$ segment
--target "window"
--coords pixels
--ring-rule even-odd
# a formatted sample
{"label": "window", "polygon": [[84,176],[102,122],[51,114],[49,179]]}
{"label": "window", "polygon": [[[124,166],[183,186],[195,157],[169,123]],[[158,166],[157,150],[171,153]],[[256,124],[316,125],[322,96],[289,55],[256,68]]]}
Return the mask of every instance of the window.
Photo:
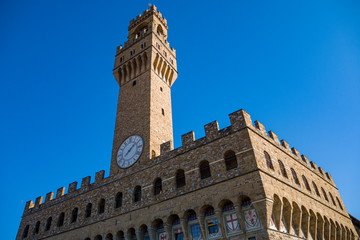
{"label": "window", "polygon": [[156,47],[159,49],[161,49],[160,43],[159,45],[156,41]]}
{"label": "window", "polygon": [[92,203],[88,203],[86,207],[85,213],[85,217],[87,218],[91,216],[92,207]]}
{"label": "window", "polygon": [[170,63],[173,64],[173,60],[174,59],[170,58]]}
{"label": "window", "polygon": [[225,162],[226,168],[227,172],[228,171],[237,167],[237,161],[236,156],[234,151],[228,150],[230,151],[227,151],[224,155]]}
{"label": "window", "polygon": [[272,161],[269,154],[265,151],[264,152],[264,153],[266,161],[267,167],[273,170],[274,170],[274,168],[272,162]]}
{"label": "window", "polygon": [[135,53],[135,49],[134,49],[130,51],[130,56],[133,56]]}
{"label": "window", "polygon": [[324,189],[321,187],[322,192],[326,201],[329,201],[326,193]]}
{"label": "window", "polygon": [[146,46],[146,42],[145,42],[141,44],[141,49],[144,49]]}
{"label": "window", "polygon": [[78,208],[74,208],[72,211],[71,223],[72,222],[73,223],[77,221],[78,213]]}
{"label": "window", "polygon": [[302,178],[307,190],[311,192],[311,190],[307,180],[305,176],[303,175],[302,174]]}
{"label": "window", "polygon": [[184,238],[183,232],[182,229],[180,222],[180,218],[176,215],[177,216],[174,216],[171,225],[172,223],[172,228],[174,239],[175,240],[183,240]]}
{"label": "window", "polygon": [[161,178],[157,178],[154,183],[154,195],[157,195],[161,193],[162,189],[162,182]]}
{"label": "window", "polygon": [[162,107],[162,115],[165,115],[164,109]]}
{"label": "window", "polygon": [[29,226],[30,225],[26,225],[26,227],[24,229],[23,233],[22,238],[26,238],[28,236]]}
{"label": "window", "polygon": [[163,54],[166,58],[167,56],[167,54],[165,50],[164,49]]}
{"label": "window", "polygon": [[300,183],[298,179],[297,175],[294,169],[292,167],[291,169],[291,173],[292,171],[293,178],[296,184],[300,185]]}
{"label": "window", "polygon": [[45,232],[46,231],[50,230],[52,222],[52,217],[49,217],[46,222],[45,228]]}
{"label": "window", "polygon": [[135,86],[136,85],[136,81],[135,79],[132,83],[132,86]]}
{"label": "window", "polygon": [[118,192],[116,195],[115,200],[115,208],[123,207],[122,206],[122,192]]}
{"label": "window", "polygon": [[331,193],[329,192],[330,197],[332,200],[333,205],[336,206],[336,204],[333,197]]}
{"label": "window", "polygon": [[210,168],[208,161],[205,160],[200,163],[199,171],[200,169],[200,175],[201,179],[205,179],[211,177],[211,173]]}
{"label": "window", "polygon": [[40,221],[37,221],[34,228],[33,235],[37,235],[39,233],[40,225]]}
{"label": "window", "polygon": [[123,62],[124,60],[124,56],[120,57],[120,62]]}
{"label": "window", "polygon": [[64,222],[65,214],[63,211],[59,216],[57,224],[57,227],[59,227],[63,226]]}
{"label": "window", "polygon": [[200,225],[198,222],[196,214],[193,210],[190,210],[186,213],[188,225],[188,229],[190,230],[190,239],[201,239],[201,230]]}
{"label": "window", "polygon": [[313,181],[312,183],[315,190],[316,195],[320,197],[320,194],[318,190],[317,186]]}
{"label": "window", "polygon": [[98,214],[100,214],[104,213],[105,209],[105,199],[101,198],[103,199],[100,199],[98,206]]}
{"label": "window", "polygon": [[140,186],[136,186],[134,190],[134,202],[137,202],[141,200],[141,188]]}
{"label": "window", "polygon": [[278,160],[278,161],[282,175],[287,178],[288,178],[288,176],[284,165],[281,160]]}
{"label": "window", "polygon": [[185,186],[186,183],[185,178],[185,174],[184,170],[180,169],[178,171],[177,169],[176,176],[176,188],[179,188]]}
{"label": "window", "polygon": [[341,209],[342,211],[343,209],[343,208],[338,197],[336,197],[338,204]]}
{"label": "window", "polygon": [[162,86],[161,88],[160,86],[160,91],[163,92]]}

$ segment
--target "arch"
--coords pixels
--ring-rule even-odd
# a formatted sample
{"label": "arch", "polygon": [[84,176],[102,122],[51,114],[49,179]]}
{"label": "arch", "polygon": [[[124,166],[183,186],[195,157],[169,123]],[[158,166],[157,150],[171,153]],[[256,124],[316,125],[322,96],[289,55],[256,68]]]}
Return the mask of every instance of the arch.
{"label": "arch", "polygon": [[342,211],[343,209],[343,208],[338,197],[336,197],[336,199],[340,208],[341,208]]}
{"label": "arch", "polygon": [[309,211],[310,213],[310,220],[309,229],[310,235],[314,240],[318,238],[316,238],[317,225],[317,221],[315,213],[311,210]]}
{"label": "arch", "polygon": [[201,212],[203,213],[205,219],[205,223],[206,235],[209,237],[220,237],[221,235],[220,227],[219,224],[219,220],[221,219],[217,219],[214,208],[210,205],[206,205],[201,208]]}
{"label": "arch", "polygon": [[46,231],[50,230],[52,222],[52,217],[49,217],[46,222],[45,227],[45,231]]}
{"label": "arch", "polygon": [[317,227],[316,231],[317,239],[323,239],[324,237],[324,221],[322,217],[319,213],[316,214],[317,219],[317,223],[316,225]]}
{"label": "arch", "polygon": [[331,199],[334,206],[336,206],[336,204],[333,197],[331,193],[329,191],[329,195]]}
{"label": "arch", "polygon": [[291,171],[294,181],[297,185],[300,185],[300,183],[295,170],[292,168],[291,167]]}
{"label": "arch", "polygon": [[100,214],[104,213],[105,209],[105,199],[103,198],[101,198],[98,204],[98,214]]}
{"label": "arch", "polygon": [[134,202],[142,201],[141,200],[141,186],[136,186],[134,189]]}
{"label": "arch", "polygon": [[141,239],[147,240],[145,239],[150,239],[147,225],[143,224],[139,227],[139,230],[141,234]]}
{"label": "arch", "polygon": [[330,235],[331,239],[330,237],[331,240],[335,239],[336,235],[336,226],[333,220],[331,218],[330,220]]}
{"label": "arch", "polygon": [[71,223],[73,223],[77,221],[78,213],[78,208],[77,207],[73,209],[72,212],[71,219]]}
{"label": "arch", "polygon": [[184,216],[183,216],[186,221],[190,221],[197,220],[197,216],[196,212],[192,209],[187,209],[189,210],[185,211]]}
{"label": "arch", "polygon": [[272,219],[273,217],[274,225],[275,225],[274,227],[279,230],[280,228],[279,229],[281,218],[282,212],[281,214],[282,208],[282,203],[279,197],[275,194],[273,198]]}
{"label": "arch", "polygon": [[160,75],[161,68],[163,64],[164,61],[163,61],[162,57],[159,56],[159,61],[157,65],[156,72],[157,73]]}
{"label": "arch", "polygon": [[97,235],[94,239],[95,240],[102,240],[102,236],[101,235]]}
{"label": "arch", "polygon": [[237,168],[237,159],[234,151],[230,150],[229,150],[225,152],[224,157],[226,169],[228,171],[232,169]]}
{"label": "arch", "polygon": [[336,239],[341,239],[341,228],[338,222],[335,222],[336,232]]}
{"label": "arch", "polygon": [[200,164],[199,166],[200,176],[201,179],[205,179],[211,177],[211,172],[209,164],[209,162],[205,160],[203,160]]}
{"label": "arch", "polygon": [[300,223],[301,217],[301,212],[300,208],[296,202],[293,202],[292,205],[293,209],[292,218],[292,225],[294,232],[296,236],[300,236],[300,227],[301,221]]}
{"label": "arch", "polygon": [[138,72],[138,65],[136,59],[138,58],[134,58],[132,61],[133,71],[133,78],[135,78],[137,76]]}
{"label": "arch", "polygon": [[184,218],[187,224],[187,228],[189,232],[190,238],[191,239],[198,239],[202,238],[201,228],[198,220],[197,215],[195,211],[191,209],[188,209],[184,214]]}
{"label": "arch", "polygon": [[141,54],[140,53],[137,57],[137,61],[139,66],[138,69],[139,67],[139,74],[143,72],[144,66],[143,67],[143,62]]}
{"label": "arch", "polygon": [[303,175],[302,174],[302,178],[307,190],[311,192],[311,189],[307,180],[305,176]]}
{"label": "arch", "polygon": [[274,170],[274,169],[270,155],[265,151],[264,150],[265,160],[266,158],[266,163],[267,167],[273,170]]}
{"label": "arch", "polygon": [[88,203],[86,207],[85,213],[85,217],[87,218],[91,216],[92,208],[92,203]]}
{"label": "arch", "polygon": [[118,231],[115,238],[117,240],[124,240],[125,239],[124,234],[124,232],[122,231]]}
{"label": "arch", "polygon": [[154,229],[156,230],[157,234],[164,231],[164,225],[163,220],[158,218],[159,219],[155,219],[152,223],[153,224],[151,224]]}
{"label": "arch", "polygon": [[126,239],[132,240],[136,240],[136,232],[134,228],[130,228],[130,230],[129,228],[127,232],[128,238]]}
{"label": "arch", "polygon": [[119,208],[122,207],[122,202],[123,196],[122,192],[118,192],[115,197],[115,208]]}
{"label": "arch", "polygon": [[39,233],[40,227],[40,221],[37,221],[36,223],[33,231],[33,235],[37,235]]}
{"label": "arch", "polygon": [[222,212],[226,212],[229,211],[234,210],[234,205],[232,201],[228,199],[224,199],[220,201],[218,205],[218,208],[222,210]]}
{"label": "arch", "polygon": [[131,80],[133,75],[133,70],[132,66],[131,61],[129,61],[126,66],[127,66],[128,74],[128,80]]}
{"label": "arch", "polygon": [[321,187],[322,192],[324,197],[326,201],[329,201],[326,193],[325,190]]}
{"label": "arch", "polygon": [[239,198],[239,200],[241,208],[246,208],[252,205],[251,201],[250,197],[246,196],[248,195],[241,195]]}
{"label": "arch", "polygon": [[153,191],[154,195],[159,195],[162,191],[162,179],[158,177],[158,178],[155,179],[153,186]]}
{"label": "arch", "polygon": [[110,233],[108,233],[105,238],[105,240],[113,240],[113,235]]}
{"label": "arch", "polygon": [[26,238],[28,236],[29,226],[30,225],[26,225],[23,232],[22,237],[22,238]]}
{"label": "arch", "polygon": [[131,36],[131,37],[135,37],[133,36],[138,35],[147,31],[148,23],[144,22],[143,22],[138,26],[137,27]]}
{"label": "arch", "polygon": [[284,176],[282,177],[288,178],[288,176],[284,165],[282,161],[280,160],[278,160],[278,161],[282,175]]}
{"label": "arch", "polygon": [[167,221],[169,226],[171,226],[171,235],[174,236],[174,239],[184,239],[183,229],[182,228],[179,216],[177,214],[173,214],[171,215],[170,215]]}
{"label": "arch", "polygon": [[283,199],[283,209],[282,214],[283,220],[285,227],[287,233],[290,233],[291,225],[291,221],[292,207],[288,199],[284,198]]}
{"label": "arch", "polygon": [[182,187],[186,185],[185,173],[183,169],[178,169],[176,172],[176,177],[175,175],[176,183],[176,188],[178,188]]}
{"label": "arch", "polygon": [[316,195],[320,197],[320,194],[318,190],[317,186],[314,181],[312,181],[313,187],[315,191]]}
{"label": "arch", "polygon": [[209,205],[205,205],[200,209],[200,213],[206,217],[212,216],[215,215],[215,210],[213,206]]}
{"label": "arch", "polygon": [[330,228],[331,226],[329,221],[325,215],[324,218],[324,238],[325,240],[329,240],[331,239],[330,236],[331,235]]}
{"label": "arch", "polygon": [[302,215],[301,220],[301,231],[304,237],[306,238],[308,237],[309,229],[309,216],[310,216],[307,210],[303,205],[301,208]]}
{"label": "arch", "polygon": [[160,36],[164,36],[164,32],[163,29],[160,24],[157,26],[157,30],[156,30],[158,35]]}
{"label": "arch", "polygon": [[63,211],[62,213],[60,213],[57,224],[57,227],[59,227],[63,226],[64,222],[65,214]]}

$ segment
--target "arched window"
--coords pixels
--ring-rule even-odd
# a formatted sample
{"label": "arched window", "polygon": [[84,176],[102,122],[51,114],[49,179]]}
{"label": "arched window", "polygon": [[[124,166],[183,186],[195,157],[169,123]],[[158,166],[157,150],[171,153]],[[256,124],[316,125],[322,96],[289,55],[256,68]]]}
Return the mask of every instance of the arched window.
{"label": "arched window", "polygon": [[236,156],[234,151],[228,150],[230,151],[227,151],[224,155],[225,162],[226,168],[227,171],[233,169],[237,167],[237,161]]}
{"label": "arched window", "polygon": [[28,236],[29,226],[30,225],[26,225],[26,227],[24,229],[23,233],[22,238],[26,238]]}
{"label": "arched window", "polygon": [[108,233],[105,238],[105,240],[113,240],[113,235],[110,233]]}
{"label": "arched window", "polygon": [[303,175],[302,174],[302,178],[307,190],[311,192],[311,190],[307,180],[305,176]]}
{"label": "arched window", "polygon": [[122,201],[123,195],[122,197],[122,192],[118,192],[116,195],[115,200],[115,208],[123,207],[122,206]]}
{"label": "arched window", "polygon": [[45,228],[45,232],[46,231],[50,230],[52,222],[52,217],[49,217],[46,222]]}
{"label": "arched window", "polygon": [[315,190],[316,195],[320,197],[320,194],[318,190],[317,186],[313,181],[312,183]]}
{"label": "arched window", "polygon": [[326,201],[329,201],[326,193],[324,189],[321,187],[322,192]]}
{"label": "arched window", "polygon": [[102,240],[102,236],[101,235],[97,235],[94,239],[95,240]]}
{"label": "arched window", "polygon": [[76,222],[77,221],[78,213],[78,208],[74,208],[72,211],[71,222],[72,223]]}
{"label": "arched window", "polygon": [[186,183],[185,178],[185,174],[184,170],[180,169],[178,171],[177,169],[176,176],[176,188],[179,188],[185,186]]}
{"label": "arched window", "polygon": [[134,202],[137,202],[141,200],[141,188],[140,186],[136,186],[134,190]]}
{"label": "arched window", "polygon": [[57,224],[57,227],[59,227],[63,226],[64,222],[65,214],[63,211],[59,216]]}
{"label": "arched window", "polygon": [[226,235],[229,236],[233,235],[241,231],[240,225],[238,220],[237,216],[233,203],[230,201],[229,201],[222,206],[223,218],[224,222],[226,223],[225,226]]}
{"label": "arched window", "polygon": [[101,198],[103,199],[100,199],[98,206],[98,214],[100,214],[104,213],[105,209],[105,199]]}
{"label": "arched window", "polygon": [[292,167],[291,169],[292,175],[294,180],[296,184],[300,185],[300,183],[298,179],[297,175],[294,169]]}
{"label": "arched window", "polygon": [[190,234],[190,239],[201,239],[201,228],[197,218],[196,214],[194,210],[187,210],[185,214],[187,220],[189,232]]}
{"label": "arched window", "polygon": [[92,207],[92,203],[88,203],[86,207],[85,213],[85,217],[87,218],[91,216]]}
{"label": "arched window", "polygon": [[330,197],[332,200],[333,205],[336,206],[336,204],[333,197],[331,193],[329,192]]}
{"label": "arched window", "polygon": [[205,179],[211,177],[211,173],[209,163],[209,162],[205,160],[201,162],[199,167],[200,171],[200,175],[201,179]]}
{"label": "arched window", "polygon": [[39,233],[40,225],[40,221],[37,221],[34,228],[33,235],[37,235]]}
{"label": "arched window", "polygon": [[157,178],[154,183],[154,195],[157,195],[161,193],[162,189],[162,182],[161,178]]}
{"label": "arched window", "polygon": [[287,178],[288,178],[288,176],[284,165],[281,160],[278,160],[278,161],[282,175]]}
{"label": "arched window", "polygon": [[264,152],[264,153],[266,161],[267,167],[273,170],[274,170],[274,168],[272,162],[272,161],[269,154],[265,151]]}
{"label": "arched window", "polygon": [[342,211],[343,209],[343,208],[338,197],[336,197],[338,203],[340,208],[341,208]]}
{"label": "arched window", "polygon": [[205,218],[205,223],[206,231],[208,235],[208,239],[209,238],[212,236],[220,237],[221,236],[221,232],[219,230],[219,221],[216,217],[213,206],[212,208],[210,205],[206,210],[204,214]]}

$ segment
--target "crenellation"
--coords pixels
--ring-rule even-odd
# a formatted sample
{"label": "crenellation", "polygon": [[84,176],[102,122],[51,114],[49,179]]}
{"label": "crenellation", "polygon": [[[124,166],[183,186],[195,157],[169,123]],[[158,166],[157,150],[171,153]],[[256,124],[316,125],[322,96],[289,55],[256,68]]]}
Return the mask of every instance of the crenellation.
{"label": "crenellation", "polygon": [[68,191],[68,193],[71,193],[76,191],[77,189],[77,182],[76,181],[74,182],[69,184]]}
{"label": "crenellation", "polygon": [[265,136],[267,136],[267,133],[264,125],[257,120],[253,123],[255,123],[255,127],[260,130],[261,133]]}
{"label": "crenellation", "polygon": [[313,170],[317,170],[317,165],[314,163],[316,162],[310,161],[310,165]]}
{"label": "crenellation", "polygon": [[161,156],[163,154],[165,154],[173,150],[173,145],[172,141],[168,141],[166,142],[161,144],[160,147],[160,152]]}
{"label": "crenellation", "polygon": [[309,161],[307,157],[305,155],[301,155],[301,157],[304,163],[308,166],[309,165]]}
{"label": "crenellation", "polygon": [[253,127],[253,126],[250,115],[244,110],[242,109],[239,110],[230,114],[229,115],[230,120],[232,129],[233,131],[237,131],[245,127]]}
{"label": "crenellation", "polygon": [[25,206],[25,210],[23,211],[26,211],[34,207],[34,205],[33,200],[29,200],[31,201],[27,201]]}
{"label": "crenellation", "polygon": [[90,186],[90,183],[91,177],[89,176],[82,178],[81,186],[81,190],[84,191],[88,190]]}
{"label": "crenellation", "polygon": [[271,130],[267,133],[269,133],[270,138],[272,138],[276,144],[280,145],[280,142],[278,137],[277,134],[276,134],[272,131]]}
{"label": "crenellation", "polygon": [[292,153],[298,157],[301,157],[300,152],[294,147],[291,148]]}
{"label": "crenellation", "polygon": [[49,202],[53,199],[54,193],[55,192],[50,192],[46,194],[45,200],[45,204]]}
{"label": "crenellation", "polygon": [[185,134],[184,133],[181,137],[182,141],[182,145],[183,147],[189,145],[195,141],[195,134],[192,130],[191,132],[189,132]]}
{"label": "crenellation", "polygon": [[283,139],[281,140],[281,144],[285,149],[290,150],[290,147],[288,143]]}
{"label": "crenellation", "polygon": [[63,196],[64,196],[65,191],[65,187],[62,187],[57,189],[56,198],[57,199]]}
{"label": "crenellation", "polygon": [[95,176],[95,180],[94,184],[97,185],[101,184],[104,179],[105,171],[103,170],[96,172]]}
{"label": "crenellation", "polygon": [[42,204],[43,200],[43,196],[40,196],[36,198],[35,202],[35,206],[33,207],[38,208],[40,208],[38,207]]}
{"label": "crenellation", "polygon": [[219,133],[219,126],[217,121],[212,121],[214,122],[209,123],[204,126],[206,138],[210,141],[218,137]]}

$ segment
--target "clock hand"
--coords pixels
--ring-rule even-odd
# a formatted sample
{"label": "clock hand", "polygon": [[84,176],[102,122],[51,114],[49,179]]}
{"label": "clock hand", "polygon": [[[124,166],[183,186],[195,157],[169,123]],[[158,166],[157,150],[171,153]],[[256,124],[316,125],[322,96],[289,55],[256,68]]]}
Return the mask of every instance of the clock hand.
{"label": "clock hand", "polygon": [[135,144],[133,144],[130,149],[129,149],[125,155],[125,157],[128,155],[133,148]]}

